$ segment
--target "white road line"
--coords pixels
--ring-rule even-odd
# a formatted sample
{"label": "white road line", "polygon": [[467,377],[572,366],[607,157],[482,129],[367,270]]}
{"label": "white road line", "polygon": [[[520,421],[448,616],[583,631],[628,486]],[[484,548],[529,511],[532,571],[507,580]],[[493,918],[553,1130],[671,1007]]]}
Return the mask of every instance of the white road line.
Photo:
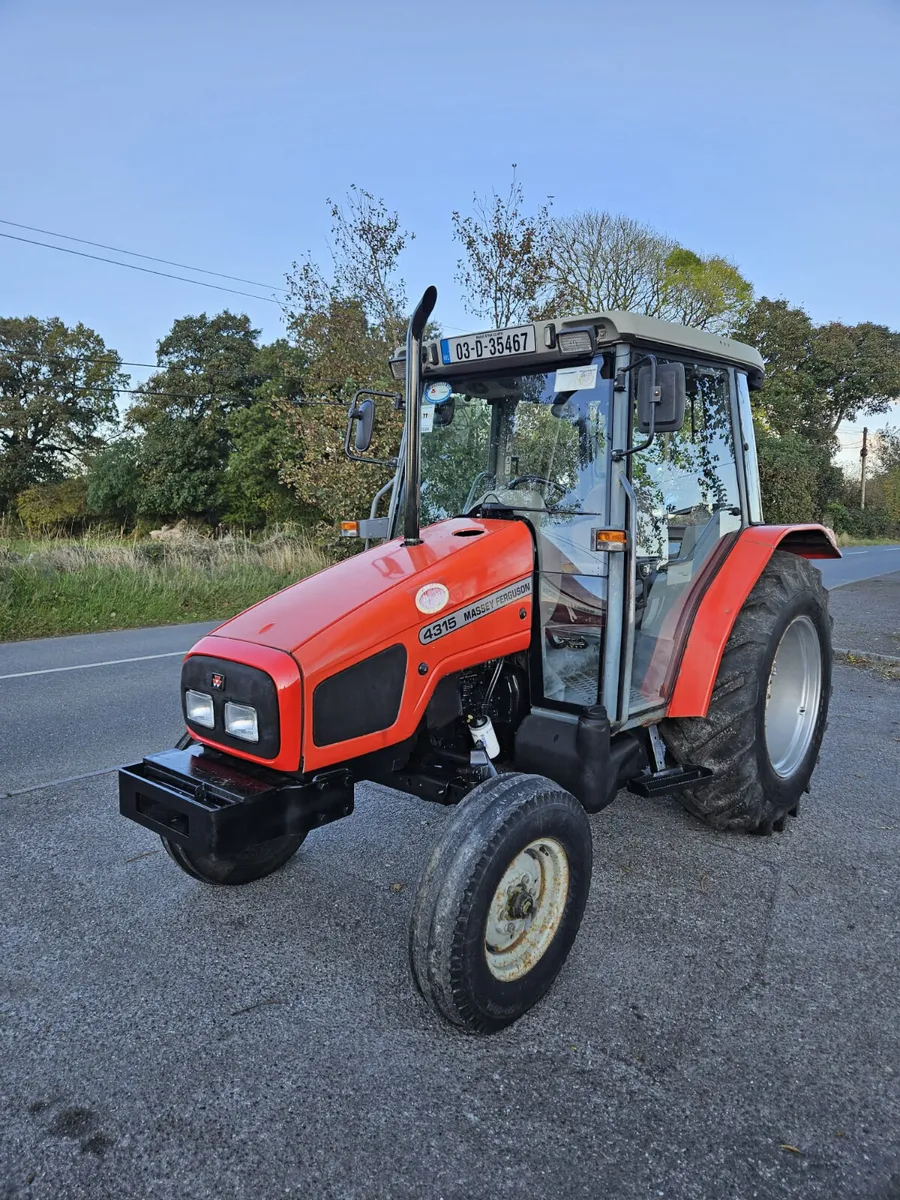
{"label": "white road line", "polygon": [[0,681],[5,680],[54,673],[132,663],[162,658],[179,656],[183,658],[188,652],[179,650],[171,652],[113,660],[84,664],[22,672],[4,675],[0,675]]}
{"label": "white road line", "polygon": [[3,793],[0,791],[0,798],[11,798],[42,790],[60,786],[78,781],[89,779],[117,771],[118,767],[114,766],[94,771],[37,784]]}

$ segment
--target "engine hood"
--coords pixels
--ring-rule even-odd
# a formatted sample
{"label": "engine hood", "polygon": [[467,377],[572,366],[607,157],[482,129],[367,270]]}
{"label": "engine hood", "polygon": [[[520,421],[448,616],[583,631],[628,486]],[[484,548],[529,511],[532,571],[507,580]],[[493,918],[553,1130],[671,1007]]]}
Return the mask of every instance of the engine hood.
{"label": "engine hood", "polygon": [[[279,689],[283,737],[279,766],[313,771],[399,743],[413,735],[438,682],[445,675],[489,659],[524,650],[530,644],[534,547],[530,527],[518,521],[460,519],[442,522],[422,530],[422,545],[407,547],[398,539],[357,555],[289,587],[225,623],[201,640],[192,652],[247,663],[286,677]],[[422,588],[441,584],[423,598]]]}
{"label": "engine hood", "polygon": [[[416,593],[429,582],[443,583],[450,595],[442,611],[451,611],[532,570],[533,548],[530,532],[522,522],[453,519],[423,529],[419,546],[405,547],[399,538],[349,558],[282,590],[213,630],[211,636],[235,639],[273,648],[303,659],[303,647],[340,625],[344,641],[351,631],[347,619],[355,613],[362,614],[362,625],[370,630],[366,640],[378,640],[378,634],[396,622],[399,627],[426,624],[429,618],[416,607]],[[380,602],[393,600],[389,610]]]}

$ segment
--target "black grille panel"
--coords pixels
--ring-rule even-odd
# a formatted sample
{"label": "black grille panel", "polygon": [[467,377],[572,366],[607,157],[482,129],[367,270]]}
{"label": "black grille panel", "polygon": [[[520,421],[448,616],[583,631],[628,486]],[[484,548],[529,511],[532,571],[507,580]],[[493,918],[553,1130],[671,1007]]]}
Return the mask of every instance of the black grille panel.
{"label": "black grille panel", "polygon": [[[267,759],[276,759],[280,748],[280,726],[277,693],[274,681],[267,673],[257,668],[211,656],[195,655],[186,659],[182,669],[181,683],[183,711],[188,728],[200,738],[207,738],[219,744]],[[230,736],[225,732],[224,705],[229,700],[235,703],[252,705],[258,712],[259,742],[252,742]],[[215,727],[211,729],[188,722],[185,709],[185,693],[188,689],[212,695],[215,714]],[[220,689],[213,688],[212,679],[213,674],[224,676],[224,687]]]}
{"label": "black grille panel", "polygon": [[407,652],[403,645],[397,644],[354,665],[319,683],[313,693],[313,741],[318,746],[326,746],[383,730],[393,725],[399,714],[406,674]]}

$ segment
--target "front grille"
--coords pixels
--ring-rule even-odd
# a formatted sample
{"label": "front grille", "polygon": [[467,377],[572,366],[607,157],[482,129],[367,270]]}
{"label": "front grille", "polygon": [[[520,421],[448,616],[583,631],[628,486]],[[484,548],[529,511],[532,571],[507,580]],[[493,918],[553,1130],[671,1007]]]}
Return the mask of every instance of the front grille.
{"label": "front grille", "polygon": [[[185,660],[182,670],[181,683],[182,705],[187,726],[200,740],[206,740],[265,759],[276,759],[280,749],[280,726],[277,691],[273,679],[263,670],[244,664],[204,655],[192,655]],[[224,709],[227,701],[254,706],[258,715],[259,741],[251,742],[226,734],[224,722]],[[185,705],[185,694],[189,689],[210,695],[213,700],[215,719],[214,729],[197,725],[187,720]],[[213,676],[221,677],[222,687],[213,686]]]}

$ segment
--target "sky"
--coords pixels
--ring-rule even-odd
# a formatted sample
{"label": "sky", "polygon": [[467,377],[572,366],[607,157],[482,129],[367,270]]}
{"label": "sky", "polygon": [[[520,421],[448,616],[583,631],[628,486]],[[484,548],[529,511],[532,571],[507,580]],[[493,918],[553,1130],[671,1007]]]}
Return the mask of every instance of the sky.
{"label": "sky", "polygon": [[[270,299],[294,261],[307,253],[328,262],[329,204],[355,183],[384,198],[416,235],[401,264],[411,297],[432,282],[440,289],[436,316],[446,328],[472,328],[457,288],[450,213],[470,208],[473,195],[507,190],[513,162],[531,205],[551,196],[557,215],[592,207],[625,213],[701,252],[726,255],[763,294],[803,305],[815,320],[872,321],[900,328],[900,153],[900,0],[744,0],[636,0],[630,5],[599,0],[456,0],[452,6],[418,5],[406,0],[255,1],[159,0],[138,5],[89,0],[0,0],[4,129],[0,160],[0,218],[262,282]],[[90,325],[128,361],[154,362],[156,344],[178,316],[228,307],[248,312],[267,340],[283,332],[278,305],[132,271],[1,237],[0,315],[53,315]],[[0,231],[102,255],[110,253],[0,224]],[[842,432],[853,454],[861,437],[854,427]]]}

